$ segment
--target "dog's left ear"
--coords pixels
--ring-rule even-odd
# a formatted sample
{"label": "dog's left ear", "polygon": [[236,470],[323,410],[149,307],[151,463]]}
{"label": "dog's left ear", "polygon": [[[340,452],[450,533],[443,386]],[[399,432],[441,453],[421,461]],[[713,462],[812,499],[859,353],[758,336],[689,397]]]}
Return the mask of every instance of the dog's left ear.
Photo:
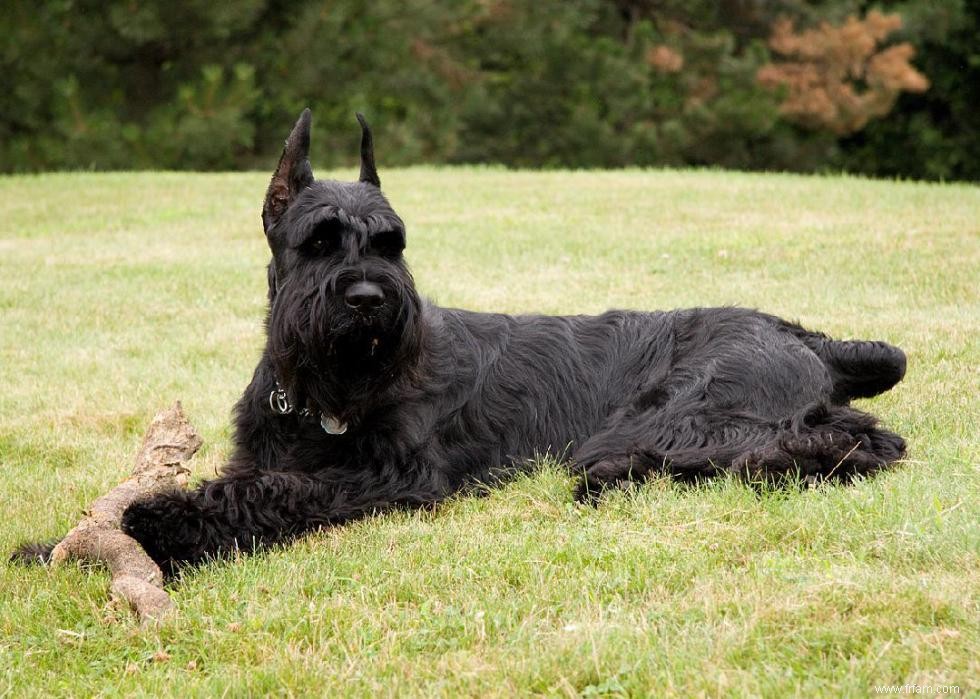
{"label": "dog's left ear", "polygon": [[361,152],[361,166],[359,180],[361,182],[368,183],[380,188],[380,180],[376,171],[373,148],[373,138],[371,130],[362,113],[356,113],[356,117],[362,129]]}
{"label": "dog's left ear", "polygon": [[298,119],[286,141],[284,149],[267,191],[262,213],[264,228],[267,235],[298,194],[315,181],[308,158],[310,142],[311,110],[306,107]]}

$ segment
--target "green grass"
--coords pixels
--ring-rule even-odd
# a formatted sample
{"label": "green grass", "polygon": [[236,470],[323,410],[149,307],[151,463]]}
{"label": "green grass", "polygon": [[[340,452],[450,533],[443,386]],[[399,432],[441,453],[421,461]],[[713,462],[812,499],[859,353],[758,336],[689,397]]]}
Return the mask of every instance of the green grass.
{"label": "green grass", "polygon": [[[909,462],[883,476],[850,487],[761,494],[732,481],[695,489],[659,482],[590,510],[571,504],[569,479],[553,464],[484,498],[459,498],[432,512],[383,515],[305,539],[294,546],[196,571],[171,590],[180,616],[164,628],[144,631],[108,602],[105,572],[73,566],[52,570],[0,566],[0,695],[190,694],[379,695],[726,695],[868,696],[876,684],[958,685],[963,695],[980,692],[980,345],[980,188],[718,172],[539,173],[427,168],[383,172],[387,193],[409,226],[408,256],[421,291],[443,304],[498,311],[598,312],[610,307],[658,308],[729,303],[759,307],[841,337],[882,338],[907,349],[909,376],[894,391],[863,404],[910,441]],[[196,477],[212,475],[229,450],[229,409],[249,379],[260,350],[267,252],[258,220],[265,174],[76,174],[0,179],[0,548],[66,531],[88,502],[124,476],[151,414],[179,397],[207,443],[193,463]]]}

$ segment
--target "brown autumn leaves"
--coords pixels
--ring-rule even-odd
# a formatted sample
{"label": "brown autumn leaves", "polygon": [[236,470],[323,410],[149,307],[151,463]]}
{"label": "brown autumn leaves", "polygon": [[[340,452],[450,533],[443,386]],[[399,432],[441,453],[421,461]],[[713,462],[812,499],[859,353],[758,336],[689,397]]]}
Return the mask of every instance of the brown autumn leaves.
{"label": "brown autumn leaves", "polygon": [[[796,32],[792,20],[784,18],[775,22],[768,42],[770,49],[781,58],[761,67],[755,75],[760,85],[782,91],[781,114],[790,121],[811,129],[828,129],[838,135],[847,135],[859,131],[872,119],[883,116],[891,110],[902,92],[922,92],[929,88],[929,80],[910,64],[916,50],[908,41],[883,47],[887,37],[902,27],[902,16],[871,11],[862,20],[852,15],[839,27],[824,21],[817,27]],[[684,55],[667,45],[657,45],[646,54],[648,63],[661,73],[678,73],[684,68]]]}

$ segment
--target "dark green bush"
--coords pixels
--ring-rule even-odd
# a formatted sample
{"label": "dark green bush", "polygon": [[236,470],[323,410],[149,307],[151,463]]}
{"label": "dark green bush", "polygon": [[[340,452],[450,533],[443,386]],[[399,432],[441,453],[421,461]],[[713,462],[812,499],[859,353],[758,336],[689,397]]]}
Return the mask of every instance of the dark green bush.
{"label": "dark green bush", "polygon": [[847,137],[793,125],[779,114],[780,94],[759,86],[757,70],[773,59],[766,44],[774,21],[785,14],[804,26],[866,12],[871,5],[858,1],[709,0],[373,0],[237,0],[233,3],[147,0],[51,0],[39,3],[11,0],[0,5],[0,172],[54,169],[226,169],[268,167],[300,108],[312,106],[318,165],[350,164],[357,136],[353,111],[365,111],[376,127],[381,161],[387,165],[423,162],[494,162],[527,167],[604,167],[696,164],[738,168],[812,170],[841,167],[873,174],[980,179],[977,120],[980,61],[976,39],[980,7],[965,0],[884,3],[906,19],[902,37],[919,48],[915,64],[933,83],[929,92],[902,96],[894,112]]}

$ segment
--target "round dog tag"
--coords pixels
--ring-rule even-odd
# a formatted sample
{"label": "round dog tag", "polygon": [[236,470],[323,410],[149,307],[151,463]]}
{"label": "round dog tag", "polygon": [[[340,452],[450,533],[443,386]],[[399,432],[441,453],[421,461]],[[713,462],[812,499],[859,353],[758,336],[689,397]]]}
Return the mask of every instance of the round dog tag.
{"label": "round dog tag", "polygon": [[346,423],[341,422],[335,418],[322,413],[320,422],[322,428],[327,434],[336,435],[344,434],[347,430],[347,426]]}

